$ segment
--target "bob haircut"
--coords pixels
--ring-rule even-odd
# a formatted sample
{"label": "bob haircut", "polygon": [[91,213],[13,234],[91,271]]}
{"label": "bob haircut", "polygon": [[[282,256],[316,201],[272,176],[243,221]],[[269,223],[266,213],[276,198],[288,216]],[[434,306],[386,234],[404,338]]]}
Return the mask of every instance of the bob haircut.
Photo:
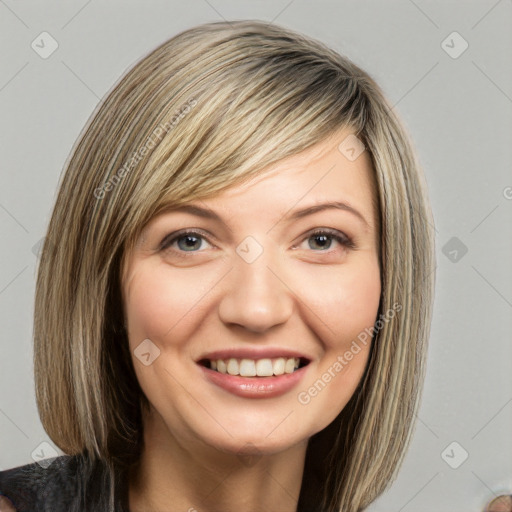
{"label": "bob haircut", "polygon": [[90,461],[108,468],[110,494],[114,495],[119,475],[138,460],[142,447],[142,408],[148,404],[135,375],[126,333],[121,291],[123,260],[147,222],[167,207],[209,197],[264,172],[266,166],[306,149],[345,127],[363,142],[372,160],[380,226],[379,244],[382,286],[379,316],[401,303],[402,310],[374,332],[368,365],[356,391],[334,422],[309,440],[298,511],[308,495],[324,511],[354,512],[363,509],[385,490],[395,476],[408,446],[423,384],[426,348],[429,336],[435,273],[433,225],[423,174],[405,130],[375,81],[351,61],[313,39],[271,23],[247,20],[204,24],[177,34],[138,61],[112,88],[93,113],[68,158],[42,250],[36,285],[34,320],[34,363],[37,404],[43,427],[56,445],[68,455],[86,454]]}

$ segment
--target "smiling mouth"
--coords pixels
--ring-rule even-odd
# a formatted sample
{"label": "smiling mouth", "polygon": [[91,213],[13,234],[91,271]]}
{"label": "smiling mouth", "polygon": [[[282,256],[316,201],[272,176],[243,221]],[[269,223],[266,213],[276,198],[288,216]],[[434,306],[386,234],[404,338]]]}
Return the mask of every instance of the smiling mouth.
{"label": "smiling mouth", "polygon": [[276,358],[250,359],[244,358],[240,359],[234,358],[209,360],[211,359],[204,359],[198,362],[200,365],[222,374],[245,377],[270,377],[293,373],[297,370],[305,366],[310,362],[307,359],[295,357],[290,358],[284,357]]}

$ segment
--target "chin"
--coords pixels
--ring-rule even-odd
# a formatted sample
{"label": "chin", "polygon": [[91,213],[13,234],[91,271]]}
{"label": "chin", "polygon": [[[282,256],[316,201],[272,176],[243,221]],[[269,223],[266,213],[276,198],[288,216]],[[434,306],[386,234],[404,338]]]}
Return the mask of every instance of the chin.
{"label": "chin", "polygon": [[[270,455],[283,452],[302,443],[307,443],[310,437],[327,426],[333,420],[329,417],[321,420],[310,418],[309,410],[305,416],[305,411],[297,408],[278,413],[265,411],[265,407],[256,411],[246,407],[238,411],[230,409],[229,421],[223,421],[221,426],[215,420],[205,422],[203,417],[190,421],[188,425],[189,430],[205,444],[225,453],[240,455]],[[303,416],[298,416],[299,411]]]}
{"label": "chin", "polygon": [[222,438],[213,438],[211,437],[203,438],[204,443],[224,453],[242,457],[249,456],[268,456],[283,452],[301,443],[307,443],[309,436],[293,436],[283,432],[278,436],[268,436],[268,433],[256,430],[251,433],[245,432],[235,433],[234,437],[226,436]]}

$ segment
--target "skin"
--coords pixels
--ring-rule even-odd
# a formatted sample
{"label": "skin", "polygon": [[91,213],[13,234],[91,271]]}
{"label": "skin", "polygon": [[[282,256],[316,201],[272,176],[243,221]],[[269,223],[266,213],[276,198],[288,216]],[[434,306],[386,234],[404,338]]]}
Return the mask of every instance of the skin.
{"label": "skin", "polygon": [[[213,210],[225,220],[221,223],[186,212],[170,211],[157,216],[147,224],[123,271],[122,292],[130,346],[137,377],[152,409],[144,418],[145,445],[139,467],[130,477],[129,500],[131,512],[177,510],[185,512],[296,511],[308,439],[331,423],[351,398],[365,370],[371,344],[360,345],[360,351],[306,404],[298,402],[298,393],[306,391],[342,357],[363,330],[375,324],[381,291],[378,246],[378,216],[373,199],[374,190],[373,171],[367,150],[354,161],[348,160],[337,148],[350,132],[341,130],[314,147],[272,165],[254,179],[211,198],[192,203]],[[196,360],[210,351],[248,346],[291,348],[307,355],[311,360],[301,381],[290,391],[273,398],[242,398],[208,382]],[[343,201],[358,211],[363,219],[348,210],[328,209],[291,221],[286,218],[292,211],[327,201]],[[167,235],[186,228],[204,231],[191,250],[183,238],[174,241],[165,251],[158,246]],[[148,367],[141,363],[133,352],[143,339],[151,339],[161,353]],[[248,235],[256,239],[264,252],[249,264],[235,250]],[[316,228],[331,228],[350,238],[356,247],[346,247],[327,234],[327,240],[310,234]]]}
{"label": "skin", "polygon": [[12,504],[12,503],[8,498],[4,496],[0,496],[0,512],[16,512],[16,510]]}

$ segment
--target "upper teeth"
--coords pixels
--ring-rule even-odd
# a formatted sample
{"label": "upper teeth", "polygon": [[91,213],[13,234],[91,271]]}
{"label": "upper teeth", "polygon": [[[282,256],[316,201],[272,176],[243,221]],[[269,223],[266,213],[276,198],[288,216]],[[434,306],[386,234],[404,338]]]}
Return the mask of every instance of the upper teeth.
{"label": "upper teeth", "polygon": [[267,358],[255,360],[249,359],[239,359],[232,358],[225,360],[210,360],[210,368],[224,374],[239,375],[244,377],[281,375],[285,373],[293,373],[299,366],[300,361],[299,358],[287,358],[281,357],[274,359]]}

